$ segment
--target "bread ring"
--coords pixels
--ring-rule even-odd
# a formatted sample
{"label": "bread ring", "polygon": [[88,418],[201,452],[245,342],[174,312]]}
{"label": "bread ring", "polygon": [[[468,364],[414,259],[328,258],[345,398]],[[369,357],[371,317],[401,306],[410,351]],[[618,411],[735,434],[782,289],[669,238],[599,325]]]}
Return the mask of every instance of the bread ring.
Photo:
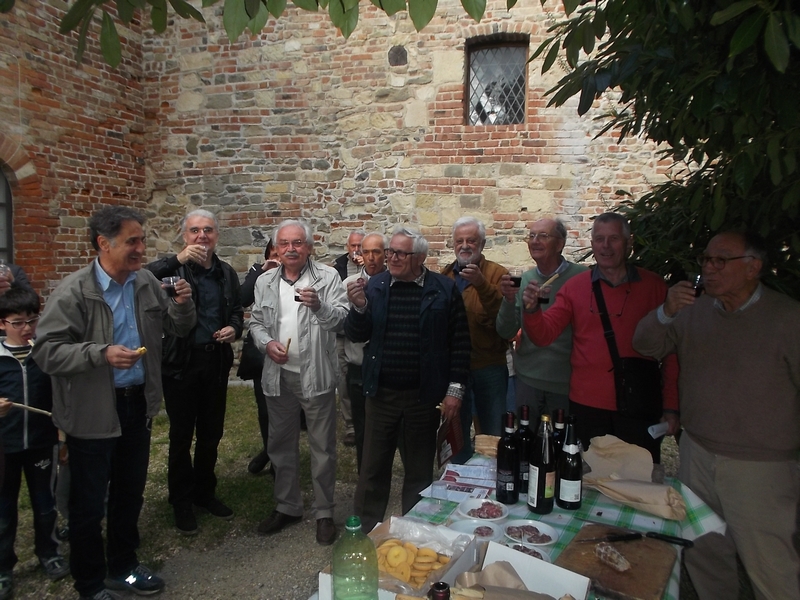
{"label": "bread ring", "polygon": [[387,563],[390,567],[395,568],[402,564],[408,567],[407,560],[407,552],[402,546],[394,546],[389,551],[386,556]]}
{"label": "bread ring", "polygon": [[141,355],[145,354],[147,352],[147,348],[143,346],[137,349],[136,352]]}
{"label": "bread ring", "polygon": [[410,581],[411,574],[411,570],[408,564],[402,561],[392,572],[396,577],[406,582]]}

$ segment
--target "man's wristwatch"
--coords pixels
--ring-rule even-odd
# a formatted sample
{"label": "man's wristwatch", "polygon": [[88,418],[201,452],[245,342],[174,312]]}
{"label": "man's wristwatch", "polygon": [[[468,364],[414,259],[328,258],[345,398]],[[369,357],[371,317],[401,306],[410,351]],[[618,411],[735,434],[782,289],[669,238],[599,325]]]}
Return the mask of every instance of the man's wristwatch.
{"label": "man's wristwatch", "polygon": [[447,393],[446,395],[454,397],[462,400],[465,394],[465,387],[463,384],[451,382],[448,387]]}

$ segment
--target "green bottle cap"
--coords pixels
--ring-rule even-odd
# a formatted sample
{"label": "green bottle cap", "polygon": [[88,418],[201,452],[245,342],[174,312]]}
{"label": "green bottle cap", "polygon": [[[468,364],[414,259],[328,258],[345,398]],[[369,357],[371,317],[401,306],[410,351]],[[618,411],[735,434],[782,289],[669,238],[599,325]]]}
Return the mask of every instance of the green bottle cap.
{"label": "green bottle cap", "polygon": [[346,525],[347,530],[356,530],[361,528],[361,522],[359,516],[353,515],[347,518]]}

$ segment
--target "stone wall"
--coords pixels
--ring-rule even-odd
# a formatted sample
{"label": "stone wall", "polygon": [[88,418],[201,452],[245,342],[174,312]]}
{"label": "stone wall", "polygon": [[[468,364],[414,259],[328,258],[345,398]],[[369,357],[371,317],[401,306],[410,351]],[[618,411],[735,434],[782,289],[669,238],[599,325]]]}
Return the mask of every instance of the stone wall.
{"label": "stone wall", "polygon": [[[86,237],[86,217],[102,203],[126,203],[148,213],[149,256],[180,249],[179,220],[189,210],[199,206],[218,213],[223,227],[219,252],[241,272],[260,257],[267,233],[281,218],[303,217],[315,227],[317,257],[326,262],[341,251],[349,230],[356,228],[389,232],[395,223],[413,223],[431,239],[431,268],[453,259],[447,243],[453,220],[468,213],[484,220],[488,230],[487,256],[508,265],[529,265],[525,236],[527,224],[543,215],[562,215],[570,227],[570,249],[578,253],[586,244],[587,218],[614,205],[616,188],[638,193],[664,175],[652,146],[634,140],[619,146],[611,135],[593,139],[597,128],[591,118],[602,108],[578,119],[575,104],[548,109],[545,93],[563,73],[557,66],[543,78],[539,59],[529,65],[527,117],[523,125],[489,127],[464,125],[464,40],[494,33],[529,34],[531,53],[558,17],[554,0],[544,10],[533,0],[506,12],[504,0],[489,0],[485,18],[477,25],[465,14],[458,0],[440,0],[437,17],[419,34],[405,12],[389,17],[362,1],[359,26],[348,41],[339,35],[326,15],[289,8],[279,21],[271,18],[262,34],[229,44],[221,23],[221,3],[204,11],[207,25],[175,18],[165,35],[143,34],[137,22],[121,30],[124,63],[112,71],[100,60],[96,39],[90,40],[83,65],[74,63],[76,36],[58,34],[58,22],[68,6],[60,0],[19,0],[10,15],[0,15],[0,166],[12,185],[16,258],[45,295],[69,272],[85,264],[94,255]],[[390,64],[389,55],[407,57],[404,62]]]}
{"label": "stone wall", "polygon": [[[476,215],[486,223],[488,232],[487,256],[506,264],[524,265],[530,262],[524,238],[529,223],[543,215],[562,215],[570,225],[570,250],[580,253],[586,242],[587,219],[614,204],[614,192],[620,188],[636,193],[661,177],[653,147],[636,142],[618,146],[613,136],[592,139],[597,129],[590,115],[578,119],[575,102],[559,109],[547,108],[545,93],[564,72],[557,67],[542,78],[540,59],[529,65],[527,119],[523,126],[464,126],[465,39],[496,33],[529,34],[531,54],[558,16],[553,1],[544,11],[536,0],[506,11],[504,0],[489,0],[486,16],[478,25],[465,14],[458,0],[441,0],[436,18],[419,34],[405,12],[389,17],[363,1],[358,27],[348,41],[339,36],[326,15],[290,8],[277,23],[272,17],[260,36],[228,43],[219,15],[206,11],[208,26],[183,21],[170,37],[147,38],[144,43],[149,183],[152,188],[150,232],[159,253],[179,249],[178,218],[193,206],[217,211],[222,223],[221,252],[240,272],[260,256],[265,234],[282,218],[301,217],[313,223],[318,258],[327,261],[340,252],[349,230],[359,228],[388,232],[395,223],[409,222],[421,228],[431,242],[431,267],[453,259],[447,244],[452,223],[461,215]],[[407,63],[391,67],[388,55],[405,51]]]}

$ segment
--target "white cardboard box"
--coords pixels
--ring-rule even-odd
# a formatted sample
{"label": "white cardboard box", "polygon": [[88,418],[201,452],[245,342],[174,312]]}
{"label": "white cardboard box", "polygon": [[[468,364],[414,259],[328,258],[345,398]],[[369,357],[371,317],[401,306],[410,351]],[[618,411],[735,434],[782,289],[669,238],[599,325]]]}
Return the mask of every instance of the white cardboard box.
{"label": "white cardboard box", "polygon": [[[438,581],[444,581],[451,585],[453,584],[457,575],[469,569],[480,561],[480,542],[475,541],[473,536],[468,536],[473,538],[471,543],[467,546],[462,554],[439,571]],[[329,566],[319,573],[319,600],[333,600],[332,579]],[[369,535],[373,538],[389,532],[391,522],[399,517],[392,517],[392,520],[378,525]],[[452,540],[465,535],[445,527],[438,527],[440,535]],[[396,592],[379,588],[379,600],[395,600]],[[422,597],[426,596],[428,589],[416,591],[414,595],[418,594]]]}
{"label": "white cardboard box", "polygon": [[515,569],[525,585],[531,591],[542,593],[558,598],[568,593],[578,600],[586,600],[590,589],[590,579],[586,577],[512,549],[506,546],[493,542],[489,542],[483,565],[484,568],[489,565],[499,561],[509,562]]}

